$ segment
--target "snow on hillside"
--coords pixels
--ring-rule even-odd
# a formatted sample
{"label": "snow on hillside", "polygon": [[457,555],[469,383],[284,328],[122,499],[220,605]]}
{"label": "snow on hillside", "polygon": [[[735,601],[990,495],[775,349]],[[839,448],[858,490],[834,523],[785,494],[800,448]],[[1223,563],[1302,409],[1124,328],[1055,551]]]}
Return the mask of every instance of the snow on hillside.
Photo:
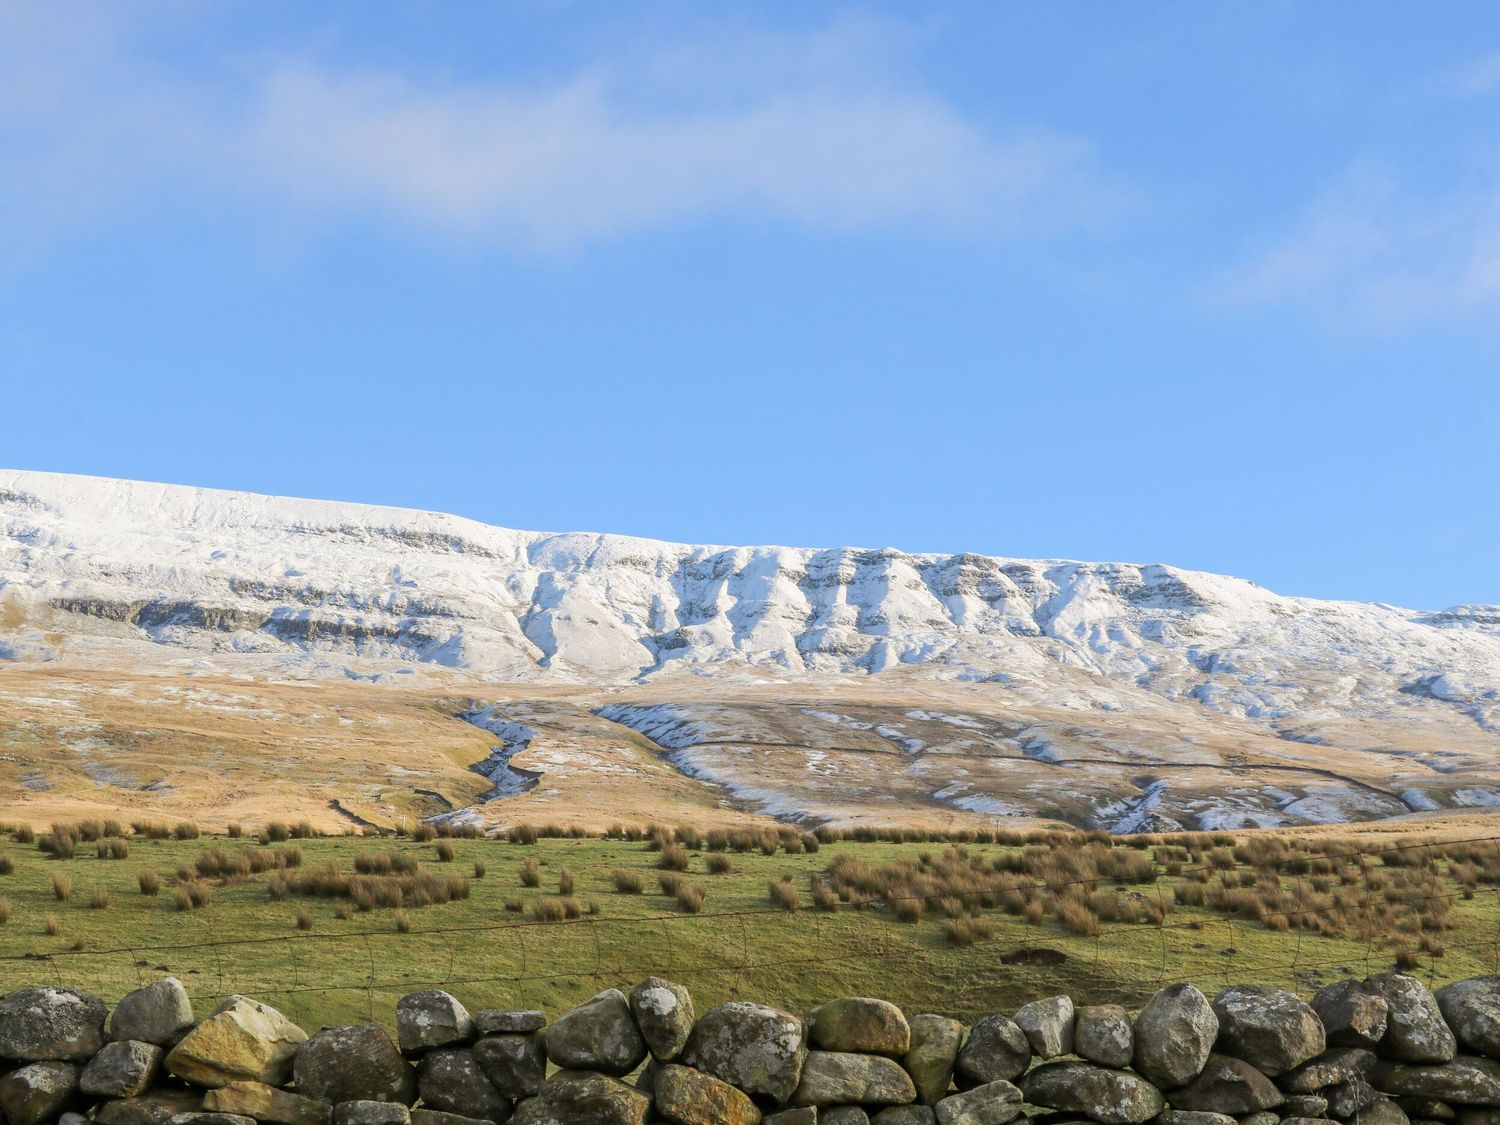
{"label": "snow on hillside", "polygon": [[210,657],[221,664],[243,657],[304,675],[379,675],[442,667],[473,677],[621,683],[684,668],[712,676],[870,675],[903,668],[908,675],[1056,690],[1057,706],[1117,710],[1142,692],[1264,727],[1290,729],[1308,716],[1351,721],[1439,711],[1486,735],[1500,724],[1500,607],[1462,607],[1434,613],[1377,605],[1280,597],[1244,580],[1157,565],[1026,560],[877,549],[689,546],[612,535],[523,533],[436,513],[46,473],[0,470],[0,659],[47,659],[63,637],[71,651],[92,645]]}

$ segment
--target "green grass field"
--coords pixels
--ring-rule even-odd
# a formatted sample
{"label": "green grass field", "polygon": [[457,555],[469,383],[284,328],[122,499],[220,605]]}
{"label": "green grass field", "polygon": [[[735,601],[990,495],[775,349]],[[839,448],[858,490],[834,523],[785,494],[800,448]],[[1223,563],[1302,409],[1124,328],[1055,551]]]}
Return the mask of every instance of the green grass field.
{"label": "green grass field", "polygon": [[[1097,938],[1067,931],[1050,915],[1036,922],[994,907],[978,911],[995,926],[993,935],[961,949],[951,944],[934,909],[918,923],[901,923],[884,907],[813,910],[807,881],[845,855],[871,866],[943,854],[947,845],[836,842],[810,854],[728,853],[729,874],[708,874],[708,853],[690,852],[686,880],[708,892],[700,914],[688,914],[658,890],[658,853],[624,840],[544,839],[531,846],[490,840],[452,839],[453,861],[438,862],[438,843],[349,837],[297,841],[305,872],[329,863],[351,872],[358,853],[395,852],[417,857],[427,872],[469,876],[469,898],[404,911],[407,933],[391,908],[360,912],[325,897],[272,899],[269,874],[215,881],[208,905],[180,911],[173,902],[174,872],[214,846],[234,856],[259,844],[222,838],[181,841],[132,838],[125,859],[98,860],[93,843],[80,843],[73,859],[51,859],[34,844],[0,841],[13,869],[0,880],[10,917],[0,928],[0,991],[39,982],[77,985],[111,1000],[166,971],[183,979],[200,1005],[237,991],[274,1003],[306,1027],[369,1019],[389,1025],[397,997],[416,988],[444,985],[472,1007],[541,1007],[554,1015],[599,990],[656,973],[688,984],[701,1007],[732,998],[756,999],[797,1010],[836,995],[861,994],[886,997],[909,1009],[971,1017],[1064,990],[1079,998],[1136,1002],[1162,983],[1189,979],[1207,990],[1232,980],[1273,982],[1305,993],[1327,981],[1391,967],[1396,934],[1324,936],[1296,928],[1279,932],[1251,919],[1177,904],[1160,924],[1104,924]],[[1417,956],[1416,974],[1438,982],[1495,970],[1500,927],[1496,888],[1487,881],[1465,899],[1445,860],[1432,871],[1451,910],[1440,945]],[[531,906],[555,895],[563,868],[573,872],[583,915],[559,922],[534,922]],[[1175,879],[1162,874],[1153,882],[1101,887],[1107,893],[1171,902]],[[791,874],[804,906],[794,913],[772,908],[767,885]],[[1042,946],[1067,956],[1061,964],[1006,964],[1007,954]],[[646,893],[616,893],[612,872],[637,871]],[[987,861],[1019,852],[1015,847],[965,845],[965,853]],[[529,858],[540,867],[540,887],[522,888],[517,869]],[[157,897],[140,894],[137,875],[148,870],[163,880]],[[72,883],[66,902],[53,892],[54,875]],[[91,904],[102,890],[108,906]],[[488,871],[474,879],[476,860]]]}

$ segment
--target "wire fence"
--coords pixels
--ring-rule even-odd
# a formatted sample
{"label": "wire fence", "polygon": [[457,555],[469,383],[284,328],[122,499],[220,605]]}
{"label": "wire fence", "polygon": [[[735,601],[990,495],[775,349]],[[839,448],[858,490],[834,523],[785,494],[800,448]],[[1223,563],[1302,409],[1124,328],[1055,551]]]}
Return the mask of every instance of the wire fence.
{"label": "wire fence", "polygon": [[[184,979],[196,1000],[216,1000],[239,992],[269,1000],[305,997],[304,1007],[317,1008],[320,998],[340,994],[339,1011],[362,1009],[372,1021],[388,1021],[392,997],[422,988],[481,989],[506,995],[571,995],[657,975],[704,982],[714,996],[778,1001],[777,988],[792,979],[804,986],[876,984],[904,974],[924,984],[933,1001],[965,1016],[1060,991],[1098,1000],[1133,1000],[1168,983],[1186,979],[1204,987],[1241,981],[1275,983],[1303,993],[1340,976],[1363,976],[1392,967],[1393,943],[1367,916],[1354,937],[1313,935],[1295,922],[1316,908],[1263,912],[1254,918],[1200,911],[1185,919],[1170,917],[1161,875],[1145,891],[1163,902],[1159,922],[1104,924],[1090,936],[1066,935],[1054,921],[1014,917],[998,938],[955,951],[943,949],[931,929],[851,910],[790,912],[770,905],[695,914],[664,912],[627,917],[588,915],[556,921],[502,918],[399,930],[390,926],[236,936],[219,932],[210,912],[184,913],[182,925],[199,931],[170,942],[123,941],[102,946],[0,955],[0,980],[85,987],[109,996],[169,972]],[[1422,901],[1472,903],[1462,931],[1445,934],[1443,955],[1428,957],[1420,973],[1431,981],[1481,971],[1500,972],[1500,885],[1442,890],[1435,882]],[[1414,851],[1500,845],[1500,835],[1314,853],[1343,865]],[[1037,895],[1112,883],[1106,878],[1089,876],[1023,884]],[[1267,863],[1235,860],[1182,867],[1177,874],[1267,869]],[[1302,898],[1303,874],[1277,869]],[[1273,917],[1291,923],[1284,933],[1267,929]],[[887,909],[909,896],[887,896],[879,901]],[[989,889],[954,894],[992,895]]]}

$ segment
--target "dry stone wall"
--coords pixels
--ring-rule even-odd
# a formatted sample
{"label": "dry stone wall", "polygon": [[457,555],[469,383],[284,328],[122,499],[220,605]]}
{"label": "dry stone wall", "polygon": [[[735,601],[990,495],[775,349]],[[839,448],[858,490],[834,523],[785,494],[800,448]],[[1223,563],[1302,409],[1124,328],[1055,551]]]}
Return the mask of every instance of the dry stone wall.
{"label": "dry stone wall", "polygon": [[125,996],[112,1012],[100,998],[66,987],[26,988],[0,998],[0,1125],[395,1125],[870,1125],[1002,1125],[1023,1118],[1036,1125],[1333,1125],[1500,1125],[1500,975],[1461,981],[1432,992],[1412,976],[1390,973],[1328,985],[1307,1000],[1261,985],[1233,985],[1211,997],[1188,983],[1163,988],[1135,1014],[1115,1005],[1076,1005],[1068,996],[1049,997],[964,1025],[939,1014],[907,1013],[880,998],[840,997],[801,1015],[741,1000],[698,1012],[685,986],[657,978],[604,992],[549,1022],[542,1011],[470,1010],[444,990],[413,992],[396,1005],[396,1039],[374,1024],[304,1030],[269,1005],[236,995],[200,1017],[180,982],[167,977]]}

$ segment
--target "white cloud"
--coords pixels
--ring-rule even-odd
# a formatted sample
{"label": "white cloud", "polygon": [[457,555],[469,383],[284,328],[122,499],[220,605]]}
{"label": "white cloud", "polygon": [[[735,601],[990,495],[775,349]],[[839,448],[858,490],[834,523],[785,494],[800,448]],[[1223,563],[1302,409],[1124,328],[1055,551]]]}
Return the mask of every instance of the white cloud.
{"label": "white cloud", "polygon": [[1222,278],[1212,296],[1235,305],[1295,305],[1341,327],[1398,331],[1421,324],[1500,314],[1500,189],[1471,191],[1435,198],[1407,189],[1396,177],[1363,167],[1350,171],[1311,205],[1291,230]]}
{"label": "white cloud", "polygon": [[1486,55],[1470,59],[1460,64],[1446,69],[1437,75],[1433,85],[1436,92],[1448,97],[1463,99],[1482,97],[1500,90],[1500,50]]}
{"label": "white cloud", "polygon": [[71,9],[66,22],[77,27],[80,10],[93,13],[83,48],[53,54],[62,21],[0,3],[0,74],[0,172],[0,193],[13,234],[49,232],[79,221],[160,206],[247,207],[323,222],[374,215],[403,227],[501,244],[564,248],[644,229],[727,214],[767,217],[831,231],[896,226],[1002,235],[1093,223],[1113,209],[1113,194],[1094,170],[1084,141],[1039,130],[999,136],[923,86],[900,61],[900,25],[847,21],[797,38],[745,32],[663,47],[631,66],[609,58],[547,86],[431,80],[292,57],[264,67],[239,58],[212,77],[155,61],[146,28],[119,23],[106,9]]}

